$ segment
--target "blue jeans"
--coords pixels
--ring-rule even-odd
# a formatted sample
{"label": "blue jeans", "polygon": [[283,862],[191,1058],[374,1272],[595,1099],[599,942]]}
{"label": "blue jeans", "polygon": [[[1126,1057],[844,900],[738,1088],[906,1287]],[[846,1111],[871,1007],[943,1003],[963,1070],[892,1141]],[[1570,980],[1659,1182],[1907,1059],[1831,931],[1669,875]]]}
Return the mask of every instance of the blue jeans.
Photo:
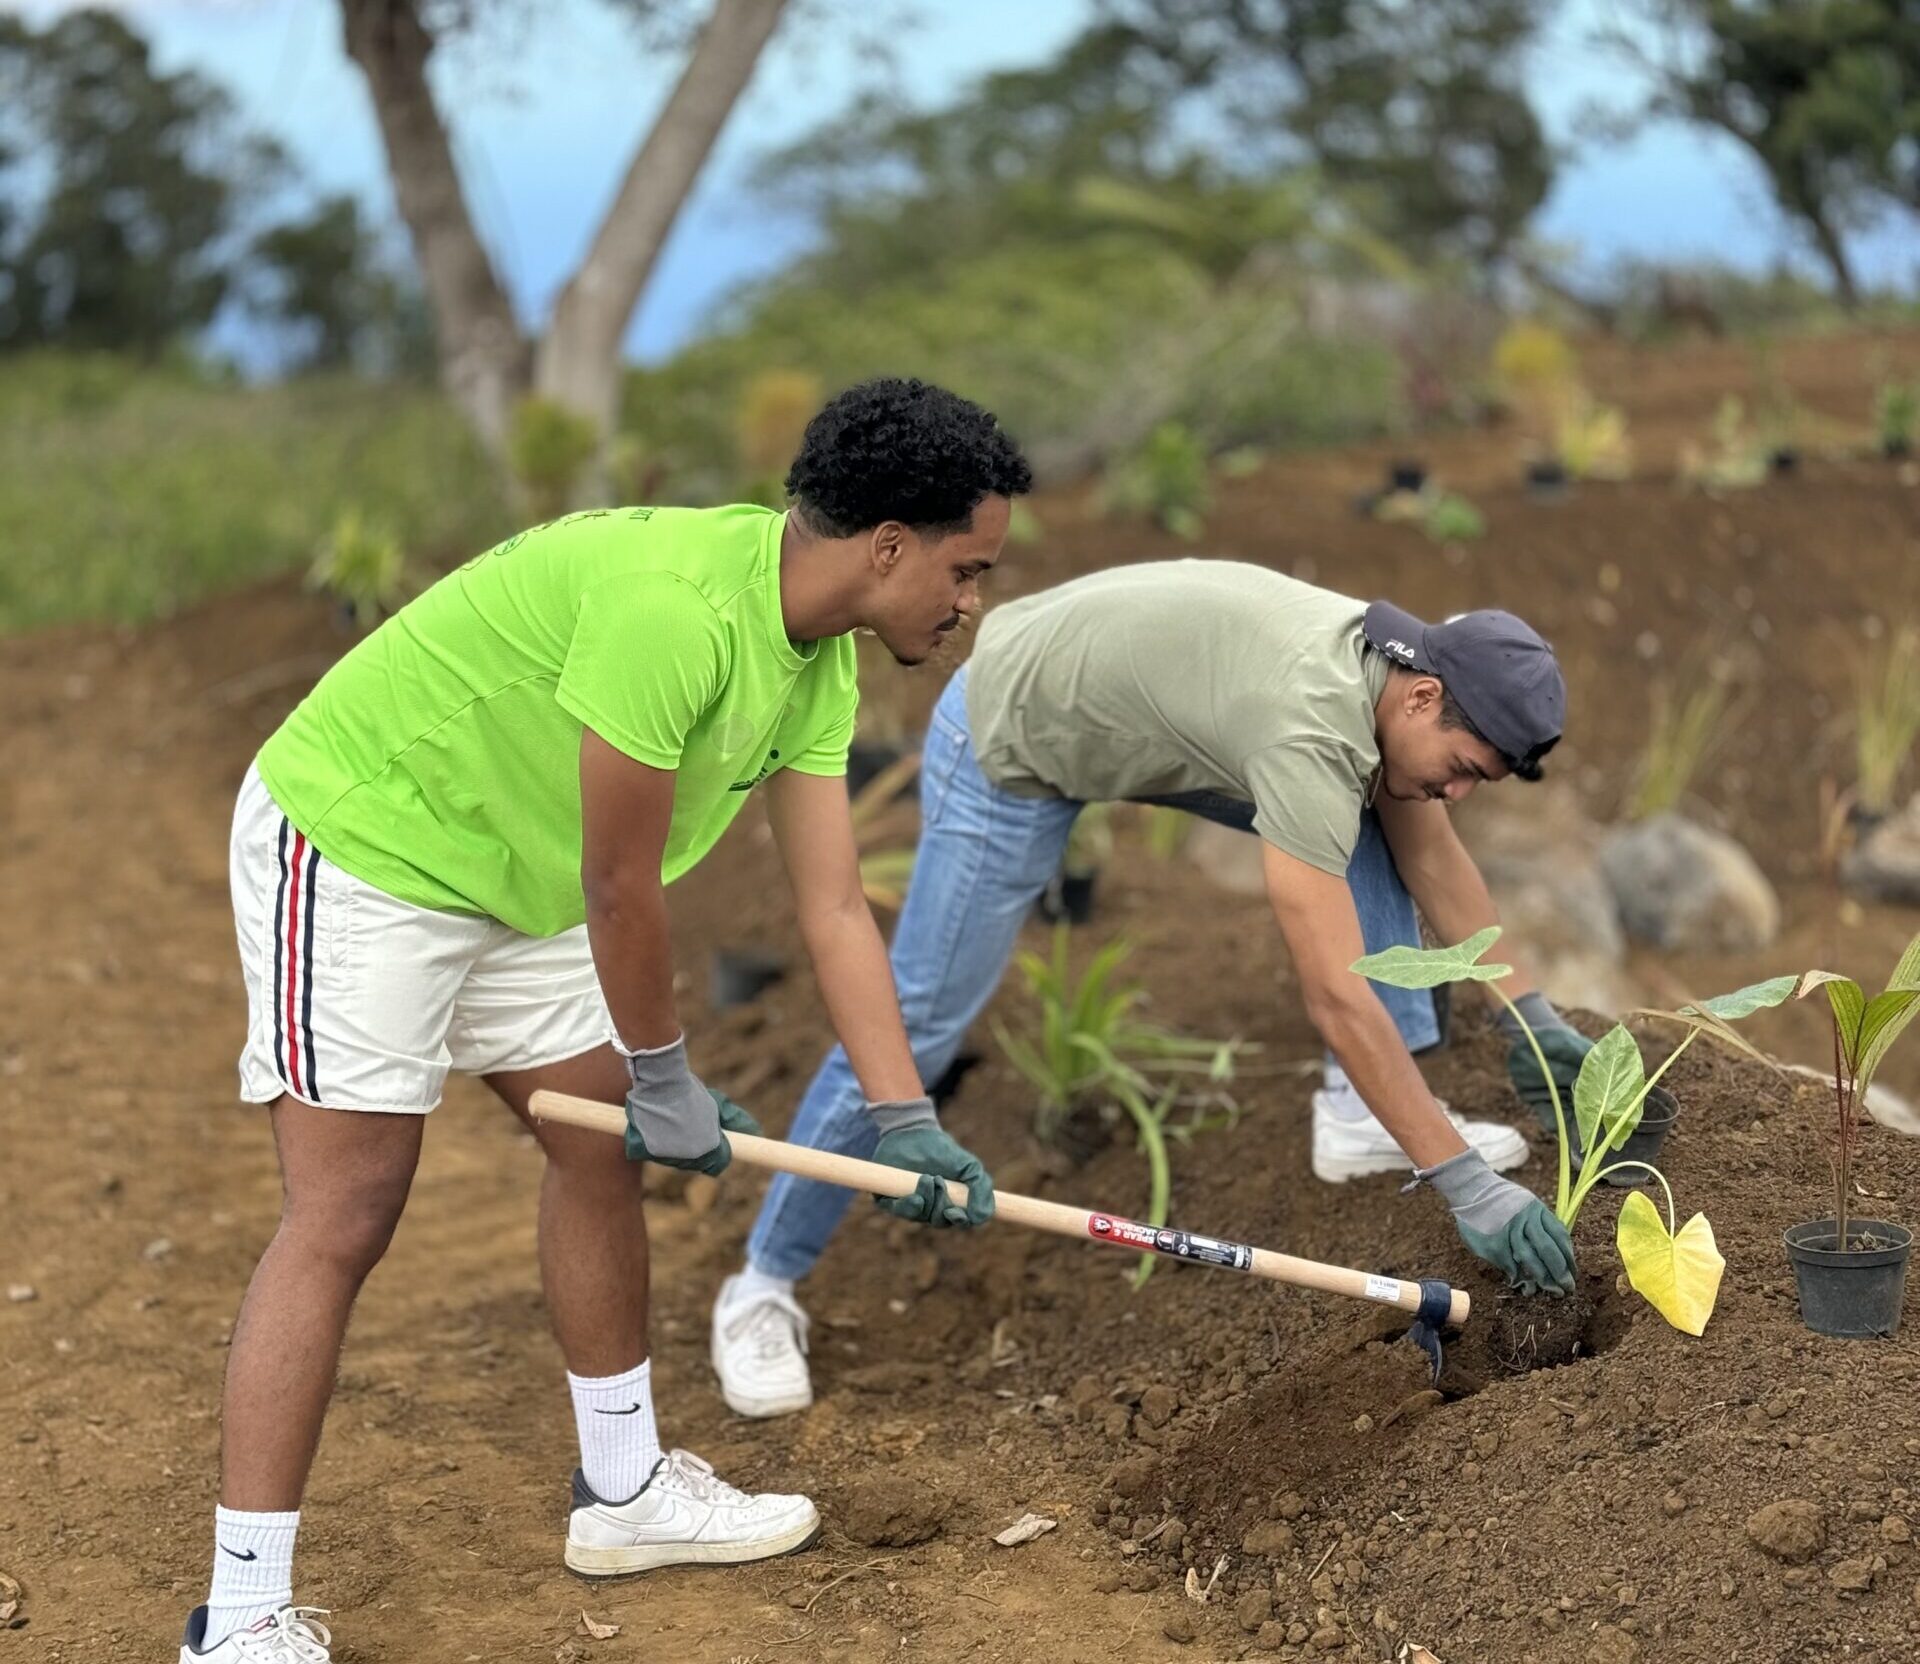
{"label": "blue jeans", "polygon": [[[991,785],[978,767],[967,725],[964,667],[952,679],[935,709],[923,749],[920,776],[921,835],[907,897],[891,945],[891,962],[906,1027],[923,1084],[938,1080],[953,1061],[968,1030],[998,986],[1035,900],[1059,867],[1080,802],[1017,796]],[[781,1174],[774,1179],[748,1242],[749,1261],[763,1274],[798,1279],[810,1271],[854,1196],[845,1188]],[[836,1045],[812,1080],[788,1136],[792,1142],[868,1158],[878,1139],[844,1049]],[[1397,874],[1376,817],[1366,813],[1348,876],[1368,952],[1420,940],[1413,902]],[[1411,1051],[1437,1044],[1440,1034],[1429,994],[1374,985]]]}

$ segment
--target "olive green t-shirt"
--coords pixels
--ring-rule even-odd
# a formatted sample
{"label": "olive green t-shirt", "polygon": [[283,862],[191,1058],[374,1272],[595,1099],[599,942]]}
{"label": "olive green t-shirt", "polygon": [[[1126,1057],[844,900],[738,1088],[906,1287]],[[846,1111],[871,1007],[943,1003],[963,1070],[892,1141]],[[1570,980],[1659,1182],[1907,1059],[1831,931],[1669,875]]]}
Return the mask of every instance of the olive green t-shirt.
{"label": "olive green t-shirt", "polygon": [[1012,793],[1107,801],[1202,791],[1226,794],[1254,805],[1254,828],[1266,841],[1323,871],[1345,874],[1378,758],[1374,711],[1390,666],[1364,644],[1362,603],[1247,563],[1189,559],[1133,565],[1099,572],[995,609],[984,620],[968,673],[968,713],[976,755],[987,778]]}
{"label": "olive green t-shirt", "polygon": [[579,753],[584,726],[639,762],[677,773],[662,881],[677,879],[711,848],[759,781],[782,767],[820,775],[844,775],[857,704],[856,657],[851,636],[798,645],[785,635],[778,582],[784,516],[751,505],[710,509],[632,508],[584,511],[508,539],[434,584],[339,661],[263,747],[257,765],[274,802],[332,863],[395,897],[429,909],[489,915],[528,935],[551,936],[583,922]]}

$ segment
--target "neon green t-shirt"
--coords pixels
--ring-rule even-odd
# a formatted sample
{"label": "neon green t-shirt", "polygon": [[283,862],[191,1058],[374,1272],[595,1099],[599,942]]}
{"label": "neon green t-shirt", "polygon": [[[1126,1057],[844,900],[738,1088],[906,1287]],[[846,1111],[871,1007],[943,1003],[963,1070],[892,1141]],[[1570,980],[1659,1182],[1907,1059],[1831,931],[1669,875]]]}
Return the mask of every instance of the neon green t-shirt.
{"label": "neon green t-shirt", "polygon": [[852,637],[798,645],[785,636],[778,585],[783,515],[747,505],[712,509],[635,508],[583,511],[508,539],[433,585],[338,662],[263,747],[257,763],[273,800],[329,861],[395,897],[429,909],[489,915],[528,935],[549,936],[584,922],[578,753],[584,725],[630,757],[678,775],[662,881],[680,877],[712,847],[760,780],[783,767],[830,777],[844,774],[858,696]]}

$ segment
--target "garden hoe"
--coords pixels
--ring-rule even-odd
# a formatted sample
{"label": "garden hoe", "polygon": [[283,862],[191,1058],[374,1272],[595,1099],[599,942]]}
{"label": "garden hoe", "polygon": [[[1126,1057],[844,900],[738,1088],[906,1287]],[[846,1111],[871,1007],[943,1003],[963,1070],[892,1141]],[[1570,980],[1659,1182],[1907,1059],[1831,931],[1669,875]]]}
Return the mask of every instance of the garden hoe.
{"label": "garden hoe", "polygon": [[[1463,1326],[1471,1308],[1468,1294],[1437,1279],[1404,1280],[1316,1262],[1273,1251],[1008,1192],[995,1191],[995,1217],[999,1220],[1063,1236],[1230,1270],[1399,1308],[1415,1316],[1408,1335],[1427,1353],[1437,1382],[1442,1366],[1441,1330]],[[731,1133],[727,1134],[736,1161],[877,1195],[905,1198],[916,1191],[920,1176],[906,1170],[765,1137]],[[624,1108],[543,1090],[534,1092],[529,1105],[534,1118],[624,1136],[627,1124]],[[966,1187],[949,1180],[948,1192],[958,1206],[967,1202]]]}

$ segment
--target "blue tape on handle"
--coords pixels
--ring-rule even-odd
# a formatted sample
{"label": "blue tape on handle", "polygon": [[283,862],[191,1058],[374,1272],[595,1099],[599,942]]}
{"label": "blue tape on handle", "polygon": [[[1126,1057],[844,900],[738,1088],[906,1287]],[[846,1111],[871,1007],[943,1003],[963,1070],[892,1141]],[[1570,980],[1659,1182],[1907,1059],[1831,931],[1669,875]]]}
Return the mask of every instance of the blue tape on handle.
{"label": "blue tape on handle", "polygon": [[1451,1312],[1453,1290],[1447,1282],[1437,1279],[1420,1279],[1421,1298],[1414,1321],[1407,1334],[1427,1355],[1431,1363],[1433,1380],[1437,1385],[1442,1372],[1444,1360],[1442,1333]]}

